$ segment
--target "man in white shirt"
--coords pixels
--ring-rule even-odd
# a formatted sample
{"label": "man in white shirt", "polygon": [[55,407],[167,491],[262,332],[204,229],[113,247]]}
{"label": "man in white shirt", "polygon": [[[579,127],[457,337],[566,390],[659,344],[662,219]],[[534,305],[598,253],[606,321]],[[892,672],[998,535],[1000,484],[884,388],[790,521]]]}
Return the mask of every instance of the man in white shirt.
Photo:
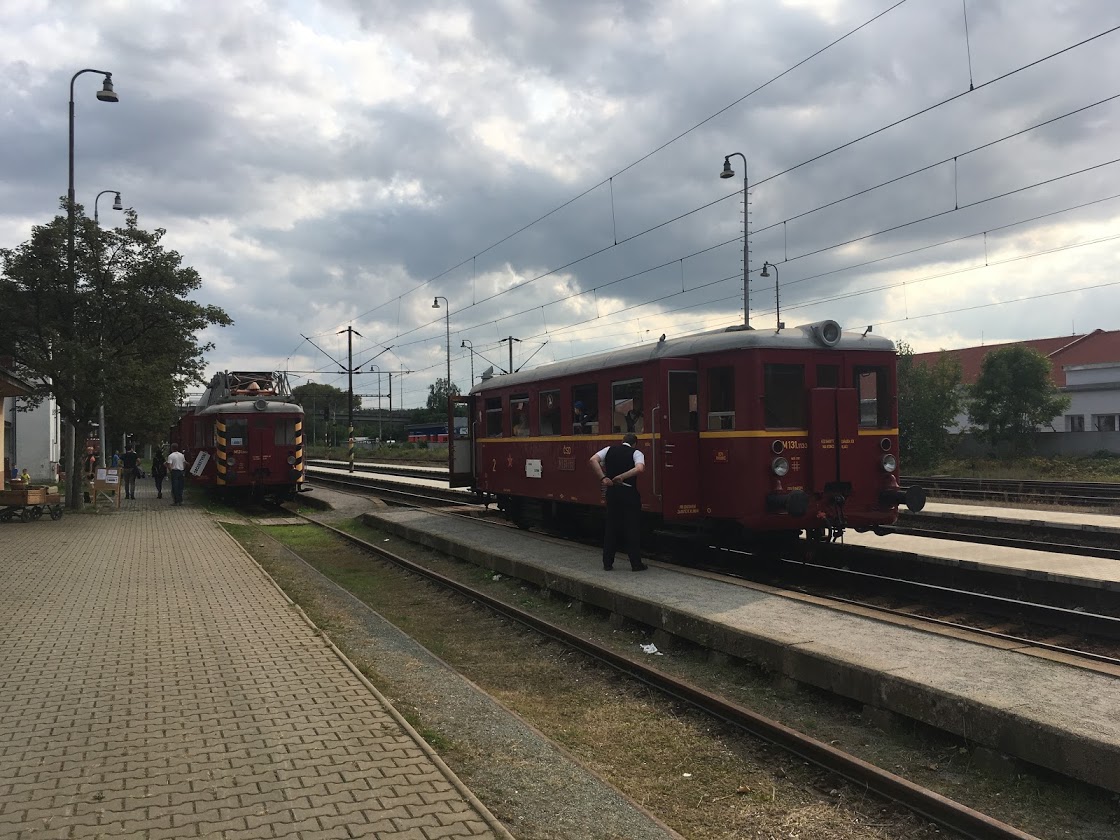
{"label": "man in white shirt", "polygon": [[640,550],[641,514],[641,500],[636,479],[645,470],[644,454],[636,448],[637,436],[631,432],[623,436],[622,442],[599,450],[588,460],[605,492],[606,512],[606,528],[603,551],[603,569],[612,570],[616,550],[620,544],[625,545],[633,571],[645,571],[648,567],[642,562]]}
{"label": "man in white shirt", "polygon": [[173,505],[182,505],[185,479],[186,461],[185,456],[180,452],[177,444],[171,444],[171,451],[166,460],[170,478],[173,501]]}

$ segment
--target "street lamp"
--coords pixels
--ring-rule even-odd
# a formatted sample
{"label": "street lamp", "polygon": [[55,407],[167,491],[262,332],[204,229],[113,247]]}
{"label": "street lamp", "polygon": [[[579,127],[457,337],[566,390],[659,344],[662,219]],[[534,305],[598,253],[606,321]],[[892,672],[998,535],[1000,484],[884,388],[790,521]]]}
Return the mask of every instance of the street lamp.
{"label": "street lamp", "polygon": [[744,185],[743,189],[744,195],[744,208],[743,263],[744,326],[749,329],[749,250],[748,189],[747,164],[745,156],[741,153],[736,152],[725,156],[724,165],[720,177],[724,179],[734,177],[735,173],[730,164],[730,157],[737,155],[743,159],[744,177],[743,175]]}
{"label": "street lamp", "polygon": [[473,348],[473,343],[469,340],[461,340],[461,348],[466,348],[470,350],[470,371],[471,369],[470,387],[473,388],[474,381],[473,362],[473,357],[474,353]]}
{"label": "street lamp", "polygon": [[[96,93],[97,100],[104,102],[113,103],[120,101],[113,87],[111,72],[87,68],[75,73],[70,81],[69,114],[68,181],[67,203],[68,223],[67,259],[71,301],[76,294],[76,281],[74,261],[75,235],[74,137],[75,110],[74,95],[74,84],[79,75],[86,73],[101,73],[104,77],[102,89]],[[70,402],[71,416],[67,436],[69,454],[67,498],[68,505],[77,507],[78,469],[79,462],[76,450],[76,400],[72,397]]]}
{"label": "street lamp", "polygon": [[447,375],[446,384],[448,396],[450,396],[451,389],[450,360],[449,317],[450,313],[449,304],[447,298],[443,296],[435,296],[432,309],[440,309],[439,300],[444,300],[445,311],[447,362]]}
{"label": "street lamp", "polygon": [[780,319],[779,279],[779,275],[778,268],[775,264],[765,261],[759,277],[769,278],[768,267],[773,268],[775,273],[775,293],[776,315],[777,330],[784,329],[785,325]]}
{"label": "street lamp", "polygon": [[[104,404],[103,399],[99,407],[99,430],[100,462],[102,467],[106,467],[106,446],[105,423]],[[95,214],[94,218],[98,243],[100,234],[99,227],[98,203],[101,196],[113,192],[115,196],[112,210],[123,210],[119,191],[110,189],[99,192],[95,199]],[[100,275],[100,257],[98,257],[98,266]]]}
{"label": "street lamp", "polygon": [[110,193],[115,193],[114,204],[113,202],[112,209],[117,210],[123,210],[123,206],[121,202],[120,192],[115,190],[104,190],[98,193],[95,199],[95,215],[94,220],[96,226],[99,222],[98,219],[98,203],[101,196]]}

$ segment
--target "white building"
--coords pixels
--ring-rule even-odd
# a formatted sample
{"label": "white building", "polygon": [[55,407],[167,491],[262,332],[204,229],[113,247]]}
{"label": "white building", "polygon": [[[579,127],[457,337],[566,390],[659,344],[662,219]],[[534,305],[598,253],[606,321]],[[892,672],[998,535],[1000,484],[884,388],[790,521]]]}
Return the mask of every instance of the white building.
{"label": "white building", "polygon": [[26,469],[35,484],[51,484],[57,480],[57,467],[60,457],[60,424],[56,401],[53,397],[47,397],[32,411],[16,411],[17,400],[23,405],[21,397],[10,396],[3,399],[3,436],[4,458],[11,466]]}

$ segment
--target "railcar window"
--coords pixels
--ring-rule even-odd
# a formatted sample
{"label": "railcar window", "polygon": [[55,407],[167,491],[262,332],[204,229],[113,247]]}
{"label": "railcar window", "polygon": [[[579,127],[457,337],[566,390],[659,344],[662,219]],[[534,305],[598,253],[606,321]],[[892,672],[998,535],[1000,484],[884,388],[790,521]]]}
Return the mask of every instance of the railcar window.
{"label": "railcar window", "polygon": [[486,437],[502,437],[502,401],[500,397],[496,398],[486,398],[485,403],[486,425]]}
{"label": "railcar window", "polygon": [[543,436],[561,435],[560,391],[556,390],[540,392],[539,397],[539,417],[540,429],[539,434]]}
{"label": "railcar window", "polygon": [[674,432],[698,431],[697,410],[697,374],[693,371],[669,371],[669,431]]}
{"label": "railcar window", "polygon": [[766,364],[764,368],[764,416],[766,428],[794,428],[799,429],[805,427],[805,407],[804,366],[787,364]]}
{"label": "railcar window", "polygon": [[574,386],[571,391],[572,407],[572,434],[597,434],[599,429],[598,394],[598,386],[592,383]]}
{"label": "railcar window", "polygon": [[296,422],[295,418],[283,418],[276,421],[274,425],[274,444],[280,446],[289,445],[294,445],[295,441],[295,428]]}
{"label": "railcar window", "polygon": [[528,394],[512,395],[510,401],[513,435],[518,436],[530,436],[529,410],[529,398]]}
{"label": "railcar window", "polygon": [[840,387],[840,370],[838,365],[817,365],[816,369],[817,373],[817,378],[816,387],[821,388],[836,388]]}
{"label": "railcar window", "polygon": [[643,380],[639,379],[612,382],[612,430],[616,433],[633,432],[639,435],[645,431],[643,389]]}
{"label": "railcar window", "polygon": [[226,426],[227,446],[230,448],[243,448],[248,446],[247,434],[248,428],[246,419],[234,419],[229,421]]}
{"label": "railcar window", "polygon": [[888,428],[891,424],[890,386],[887,369],[882,367],[857,366],[853,371],[855,387],[858,393],[860,414],[859,425],[866,428]]}
{"label": "railcar window", "polygon": [[708,430],[730,430],[735,428],[734,393],[734,369],[730,367],[715,367],[708,370],[708,413],[707,426]]}

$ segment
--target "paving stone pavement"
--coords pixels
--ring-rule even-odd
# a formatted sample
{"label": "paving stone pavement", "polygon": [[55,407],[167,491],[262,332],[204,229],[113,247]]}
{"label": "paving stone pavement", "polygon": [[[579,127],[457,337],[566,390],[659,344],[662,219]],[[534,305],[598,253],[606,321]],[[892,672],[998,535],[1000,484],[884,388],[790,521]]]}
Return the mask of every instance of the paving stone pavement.
{"label": "paving stone pavement", "polygon": [[120,511],[0,525],[0,838],[258,838],[291,837],[301,840],[372,837],[394,840],[511,837],[379,694],[331,646],[208,514],[191,506],[171,507],[169,492],[157,502],[151,480],[138,482],[137,500],[124,500]]}

